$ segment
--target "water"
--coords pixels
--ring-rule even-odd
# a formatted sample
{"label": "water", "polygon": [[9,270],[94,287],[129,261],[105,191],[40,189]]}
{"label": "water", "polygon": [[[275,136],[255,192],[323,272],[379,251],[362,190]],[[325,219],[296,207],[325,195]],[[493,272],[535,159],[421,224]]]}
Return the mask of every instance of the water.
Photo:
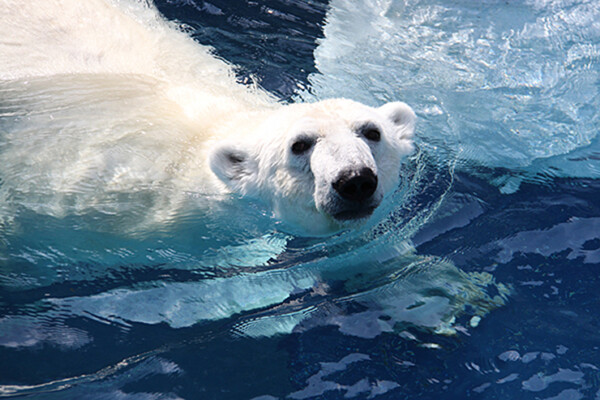
{"label": "water", "polygon": [[[409,1],[309,2],[276,0],[264,2],[159,1],[159,11],[236,66],[240,81],[255,80],[285,101],[345,96],[373,105],[399,98],[413,105],[419,117],[417,152],[402,168],[402,185],[366,228],[325,239],[296,237],[283,233],[259,203],[238,200],[210,212],[194,209],[195,196],[181,213],[170,214],[168,227],[151,231],[143,224],[128,232],[115,232],[114,227],[130,226],[148,211],[134,205],[157,194],[156,188],[106,200],[105,206],[72,215],[39,212],[31,198],[11,191],[4,202],[0,246],[0,396],[47,399],[95,398],[170,399],[378,398],[385,399],[591,399],[600,398],[600,345],[597,296],[600,237],[598,114],[600,11],[598,3],[581,1],[479,2]],[[117,216],[109,211],[117,203],[128,211]],[[3,127],[13,120],[3,104]],[[174,194],[164,187],[157,198]]]}

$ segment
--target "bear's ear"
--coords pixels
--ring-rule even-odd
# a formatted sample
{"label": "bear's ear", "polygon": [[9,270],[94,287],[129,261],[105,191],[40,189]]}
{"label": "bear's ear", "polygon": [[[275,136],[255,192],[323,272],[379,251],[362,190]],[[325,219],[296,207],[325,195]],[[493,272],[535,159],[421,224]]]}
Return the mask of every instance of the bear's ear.
{"label": "bear's ear", "polygon": [[390,102],[378,108],[379,112],[383,114],[384,117],[391,121],[396,128],[397,138],[410,138],[413,136],[415,128],[416,116],[412,108],[405,103],[401,102]]}
{"label": "bear's ear", "polygon": [[252,177],[258,173],[258,165],[249,152],[234,145],[222,145],[211,151],[209,158],[209,165],[214,174],[229,187],[233,190],[247,195],[248,184]]}

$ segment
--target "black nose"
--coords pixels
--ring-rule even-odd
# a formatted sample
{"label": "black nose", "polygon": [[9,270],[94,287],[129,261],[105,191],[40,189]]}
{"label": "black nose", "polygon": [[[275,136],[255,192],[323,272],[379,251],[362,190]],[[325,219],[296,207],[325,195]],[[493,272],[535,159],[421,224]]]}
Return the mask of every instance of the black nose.
{"label": "black nose", "polygon": [[333,187],[343,199],[356,202],[360,202],[365,200],[372,196],[376,189],[378,181],[377,177],[371,169],[366,167],[359,170],[348,170],[344,171],[339,175],[337,180],[332,185]]}

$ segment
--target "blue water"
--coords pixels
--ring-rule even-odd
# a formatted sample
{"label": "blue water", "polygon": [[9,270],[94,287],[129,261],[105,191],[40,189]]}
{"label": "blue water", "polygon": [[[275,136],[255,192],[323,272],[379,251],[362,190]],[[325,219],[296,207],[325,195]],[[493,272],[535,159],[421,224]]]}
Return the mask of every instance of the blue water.
{"label": "blue water", "polygon": [[294,237],[280,231],[257,203],[242,200],[222,215],[184,214],[168,230],[136,238],[110,233],[111,218],[95,215],[55,218],[21,210],[14,224],[0,231],[0,396],[39,399],[466,399],[600,399],[600,298],[600,150],[598,137],[600,100],[600,5],[593,1],[413,1],[311,1],[277,0],[254,2],[163,0],[156,3],[167,19],[176,20],[199,42],[213,46],[217,54],[237,65],[239,80],[253,79],[285,101],[345,96],[373,105],[398,98],[412,104],[419,117],[417,152],[401,169],[402,183],[390,201],[363,230],[324,238]]}

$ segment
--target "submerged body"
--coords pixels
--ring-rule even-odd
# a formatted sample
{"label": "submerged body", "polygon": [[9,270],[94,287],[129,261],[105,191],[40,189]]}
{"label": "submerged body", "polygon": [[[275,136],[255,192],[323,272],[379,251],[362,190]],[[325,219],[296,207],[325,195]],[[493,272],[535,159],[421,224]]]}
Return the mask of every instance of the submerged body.
{"label": "submerged body", "polygon": [[0,18],[0,48],[0,58],[7,61],[0,68],[0,120],[2,147],[0,176],[4,183],[0,190],[5,205],[19,197],[19,204],[56,217],[93,210],[113,215],[123,212],[123,196],[149,211],[145,223],[162,223],[188,203],[198,204],[198,194],[209,202],[231,192],[260,199],[281,219],[311,234],[326,234],[365,220],[396,185],[401,158],[412,150],[411,144],[415,115],[404,103],[390,103],[378,109],[341,99],[311,104],[281,105],[261,89],[238,84],[230,66],[161,18],[153,7],[134,1],[93,0],[83,3],[73,0],[26,2],[3,0],[6,12]]}

